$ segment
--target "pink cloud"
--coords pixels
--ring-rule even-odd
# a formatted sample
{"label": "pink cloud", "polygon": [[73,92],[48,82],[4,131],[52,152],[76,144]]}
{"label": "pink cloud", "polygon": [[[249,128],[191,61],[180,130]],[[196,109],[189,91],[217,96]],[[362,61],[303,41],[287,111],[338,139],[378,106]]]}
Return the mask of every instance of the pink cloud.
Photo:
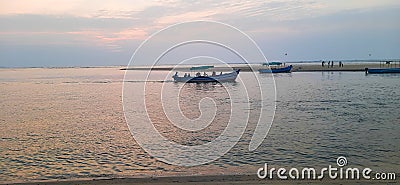
{"label": "pink cloud", "polygon": [[[139,40],[140,41],[144,40],[148,37],[148,33],[143,29],[133,28],[118,31],[92,30],[71,31],[67,32],[51,31],[6,31],[0,32],[0,37],[4,40],[8,40],[11,42],[16,42],[18,39],[18,42],[28,44],[60,44],[64,45],[77,44],[93,46],[105,47],[112,50],[116,52],[121,51],[123,42],[135,40]],[[42,39],[44,38],[52,38],[50,39]]]}
{"label": "pink cloud", "polygon": [[68,34],[79,35],[91,42],[93,42],[99,45],[102,45],[107,47],[113,49],[113,51],[120,51],[121,47],[119,42],[133,40],[143,40],[147,38],[148,37],[148,33],[143,29],[133,28],[129,28],[131,29],[127,29],[115,32],[107,32],[99,30],[85,30],[72,32],[68,32]]}

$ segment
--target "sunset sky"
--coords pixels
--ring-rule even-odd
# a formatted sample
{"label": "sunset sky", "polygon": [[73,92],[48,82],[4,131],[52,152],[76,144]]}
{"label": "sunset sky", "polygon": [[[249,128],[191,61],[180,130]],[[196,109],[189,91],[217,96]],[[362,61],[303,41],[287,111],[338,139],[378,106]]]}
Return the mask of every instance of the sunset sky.
{"label": "sunset sky", "polygon": [[400,0],[303,0],[243,1],[185,1],[173,0],[167,1],[91,0],[0,0],[0,67],[104,66],[117,65],[127,65],[131,56],[137,47],[150,35],[167,26],[185,21],[200,20],[211,20],[226,23],[240,29],[254,39],[269,60],[282,60],[286,61],[311,60],[376,59],[400,59]]}

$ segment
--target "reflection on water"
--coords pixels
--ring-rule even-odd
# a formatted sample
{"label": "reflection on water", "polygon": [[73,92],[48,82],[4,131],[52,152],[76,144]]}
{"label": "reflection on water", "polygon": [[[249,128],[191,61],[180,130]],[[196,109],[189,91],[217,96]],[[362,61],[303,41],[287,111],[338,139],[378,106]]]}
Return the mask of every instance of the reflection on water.
{"label": "reflection on water", "polygon": [[[231,102],[228,94],[224,86],[232,86],[229,84],[211,83],[201,84],[191,83],[185,84],[181,87],[179,86],[183,84],[171,83],[166,84],[159,83],[148,85],[146,89],[146,104],[150,119],[154,124],[158,131],[168,139],[180,144],[187,145],[197,145],[204,144],[213,140],[220,135],[226,126],[229,120],[231,112]],[[170,100],[176,96],[167,90],[167,93],[165,90],[170,88],[179,89],[179,96],[178,109],[172,109],[176,115],[171,116],[180,117],[181,113],[189,119],[200,119],[203,113],[205,118],[198,123],[204,124],[204,129],[197,131],[190,131],[181,129],[171,123],[172,117],[167,117],[164,113],[166,108],[167,108],[174,102]],[[164,91],[167,95],[163,98],[165,105],[161,104],[161,90],[163,85],[168,86],[163,88]],[[202,102],[202,106],[201,111],[199,104],[202,100],[208,100],[204,98],[210,98],[210,102]],[[209,113],[206,111],[212,111]]]}
{"label": "reflection on water", "polygon": [[[256,120],[250,117],[250,124],[239,143],[229,152],[218,160],[206,165],[189,168],[178,167],[159,162],[142,150],[133,139],[125,122],[122,109],[121,96],[123,72],[113,68],[77,69],[0,69],[0,76],[0,161],[0,181],[7,181],[134,175],[205,174],[254,173],[254,169],[267,162],[273,166],[284,167],[314,166],[321,167],[335,163],[336,158],[341,155],[346,156],[351,166],[362,166],[383,171],[391,171],[398,172],[400,147],[400,110],[398,105],[400,101],[399,76],[393,75],[364,75],[364,73],[342,72],[325,72],[280,74],[275,76],[277,87],[277,108],[274,123],[267,138],[257,150],[249,153],[248,148]],[[220,84],[186,84],[180,89],[179,102],[183,114],[190,118],[198,118],[200,114],[199,101],[210,96],[218,109],[215,118],[207,128],[198,132],[184,131],[169,123],[168,119],[164,114],[160,103],[161,96],[157,91],[164,85],[172,89],[181,87],[174,82],[162,83],[152,82],[145,84],[149,91],[146,95],[146,105],[157,129],[166,137],[180,144],[195,145],[206,143],[216,138],[224,129],[229,118],[232,100],[228,98],[226,89]],[[164,80],[165,72],[155,72],[151,80]],[[259,97],[249,97],[254,109],[259,108]],[[242,82],[223,84],[234,91]],[[134,79],[130,79],[132,85],[143,83]],[[271,77],[257,74],[262,81]],[[240,75],[244,80],[250,73],[241,73]]]}

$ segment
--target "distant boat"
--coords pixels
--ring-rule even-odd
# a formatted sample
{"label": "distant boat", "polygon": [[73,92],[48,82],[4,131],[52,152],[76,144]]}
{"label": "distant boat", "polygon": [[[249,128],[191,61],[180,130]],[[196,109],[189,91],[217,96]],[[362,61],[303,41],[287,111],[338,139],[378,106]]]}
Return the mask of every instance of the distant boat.
{"label": "distant boat", "polygon": [[285,67],[278,67],[282,65],[282,63],[280,62],[272,62],[270,63],[266,63],[262,64],[265,65],[272,66],[270,65],[279,66],[277,67],[271,67],[268,69],[260,69],[259,72],[262,73],[287,73],[291,72],[292,67],[293,67],[292,65]]}
{"label": "distant boat", "polygon": [[380,61],[380,67],[382,68],[372,68],[374,69],[365,68],[365,73],[368,74],[375,74],[392,73],[400,73],[400,67],[399,69],[400,63],[400,61],[389,61],[383,60],[385,61]]}
{"label": "distant boat", "polygon": [[377,68],[373,69],[365,68],[365,72],[371,74],[376,74],[391,73],[400,73],[400,68]]}
{"label": "distant boat", "polygon": [[229,73],[224,73],[223,75],[222,71],[218,76],[214,71],[210,76],[204,72],[202,76],[200,72],[200,71],[204,71],[208,69],[215,67],[213,66],[202,66],[198,67],[193,67],[189,69],[192,71],[197,71],[197,73],[193,76],[189,75],[191,74],[185,74],[185,76],[178,76],[178,72],[176,72],[174,76],[172,76],[175,82],[179,82],[196,83],[215,82],[234,82],[237,77],[240,71],[240,69],[233,71]]}

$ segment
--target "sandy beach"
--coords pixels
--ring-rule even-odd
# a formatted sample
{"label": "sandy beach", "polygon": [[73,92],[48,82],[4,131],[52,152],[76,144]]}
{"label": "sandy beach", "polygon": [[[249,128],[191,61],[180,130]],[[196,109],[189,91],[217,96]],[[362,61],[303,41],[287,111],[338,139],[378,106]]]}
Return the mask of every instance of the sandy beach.
{"label": "sandy beach", "polygon": [[336,64],[332,67],[325,66],[313,64],[309,65],[293,65],[293,67],[292,71],[295,72],[304,72],[323,71],[365,71],[365,68],[376,68],[395,67],[399,67],[399,65],[395,66],[396,65],[390,65],[382,64],[382,65],[374,63],[359,63],[353,64],[351,63],[347,64],[345,63],[343,67],[340,67]]}

